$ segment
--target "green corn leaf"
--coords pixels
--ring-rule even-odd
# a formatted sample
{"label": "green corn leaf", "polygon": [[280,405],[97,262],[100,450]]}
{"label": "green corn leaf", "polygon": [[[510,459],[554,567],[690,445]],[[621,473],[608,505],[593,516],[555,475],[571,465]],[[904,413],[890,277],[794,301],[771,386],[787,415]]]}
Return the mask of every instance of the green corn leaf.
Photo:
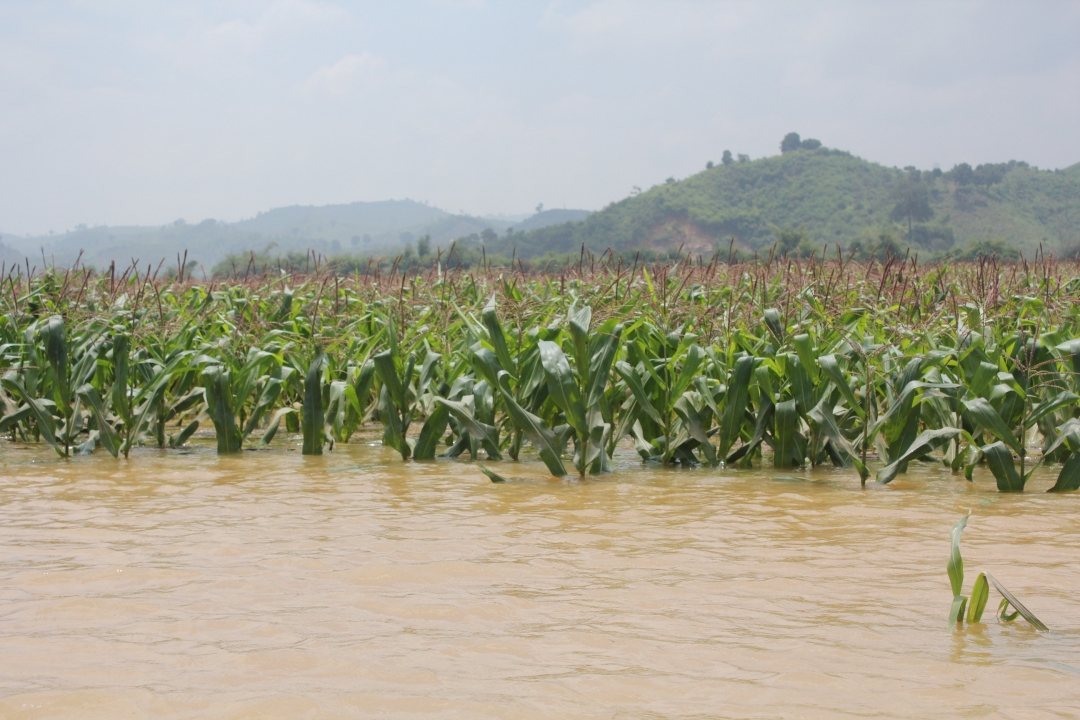
{"label": "green corn leaf", "polygon": [[740,460],[744,457],[748,457],[760,446],[764,439],[770,423],[775,412],[775,405],[770,402],[760,409],[757,416],[754,433],[750,441],[740,447],[728,456],[725,462],[729,465]]}
{"label": "green corn leaf", "polygon": [[558,407],[565,413],[568,422],[581,436],[589,433],[580,391],[568,362],[560,347],[555,343],[541,340],[539,344],[541,359],[547,380],[549,394]]}
{"label": "green corn leaf", "polygon": [[1063,391],[1058,393],[1054,396],[1044,400],[1031,410],[1025,420],[1025,427],[1030,428],[1037,424],[1042,418],[1064,407],[1074,404],[1080,397],[1072,392]]}
{"label": "green corn leaf", "polygon": [[1038,631],[1043,632],[1048,632],[1049,628],[1036,617],[1018,599],[990,574],[986,574],[986,578],[1013,608]]}
{"label": "green corn leaf", "polygon": [[166,385],[162,377],[166,372],[162,370],[152,383],[148,387],[141,390],[137,397],[143,401],[135,404],[135,412],[132,424],[126,431],[124,442],[121,447],[121,451],[126,457],[133,446],[146,431],[165,395]]}
{"label": "green corn leaf", "polygon": [[727,385],[720,385],[715,388],[710,388],[706,377],[700,375],[694,378],[694,385],[705,404],[718,423],[722,417],[722,413],[716,400],[716,396],[726,394],[727,389]]}
{"label": "green corn leaf", "polygon": [[810,338],[808,334],[800,334],[792,337],[792,343],[795,347],[803,368],[810,378],[812,383],[817,383],[818,365],[814,355]]}
{"label": "green corn leaf", "polygon": [[998,367],[990,363],[984,362],[980,362],[974,374],[967,384],[967,391],[972,398],[977,397],[987,398],[994,381],[997,377]]}
{"label": "green corn leaf", "polygon": [[728,384],[729,389],[727,395],[720,426],[718,455],[725,458],[740,436],[749,399],[749,387],[753,370],[754,358],[749,356],[742,356],[737,359]]}
{"label": "green corn leaf", "polygon": [[969,515],[964,515],[950,530],[951,552],[947,565],[947,572],[949,577],[954,598],[961,597],[964,578],[963,560],[960,549],[960,544],[963,532],[966,527]]}
{"label": "green corn leaf", "polygon": [[[201,423],[201,419],[197,418],[184,427],[181,432],[169,438],[169,446],[175,448],[182,447],[187,441],[197,430]],[[200,417],[204,417],[202,414]]]}
{"label": "green corn leaf", "polygon": [[1019,455],[1024,454],[1024,450],[1015,436],[998,413],[988,401],[982,398],[975,398],[963,402],[965,409],[972,420],[987,430]]}
{"label": "green corn leaf", "polygon": [[391,397],[388,388],[384,385],[380,390],[378,405],[379,416],[384,426],[383,443],[387,446],[392,447],[400,453],[403,460],[407,460],[411,455],[411,449],[404,435],[399,410]]}
{"label": "green corn leaf", "polygon": [[437,397],[435,402],[445,408],[465,427],[473,438],[481,442],[490,460],[502,460],[498,447],[498,430],[493,426],[479,421],[469,409],[462,403]]}
{"label": "green corn leaf", "polygon": [[585,408],[595,407],[605,392],[614,359],[618,351],[620,338],[623,330],[623,325],[608,320],[599,330],[590,345],[591,352],[589,362],[588,382],[585,389]]}
{"label": "green corn leaf", "polygon": [[88,433],[87,440],[74,448],[74,455],[91,455],[96,448],[99,442],[99,434],[97,430],[93,430]]}
{"label": "green corn leaf", "polygon": [[951,438],[962,433],[960,428],[941,428],[939,429],[927,430],[918,435],[903,454],[890,464],[880,469],[877,473],[876,479],[879,484],[888,484],[899,474],[904,465],[914,459],[923,455],[934,447],[941,440]]}
{"label": "green corn leaf", "polygon": [[33,410],[28,404],[24,404],[19,409],[0,418],[0,433],[22,421],[32,416]]}
{"label": "green corn leaf", "polygon": [[499,372],[503,369],[495,353],[488,349],[476,344],[470,351],[470,358],[472,366],[476,373],[492,384],[497,383],[497,377]]}
{"label": "green corn leaf", "polygon": [[798,448],[797,438],[798,430],[798,416],[795,400],[789,400],[776,404],[774,423],[774,436],[777,444],[774,450],[774,468],[787,468],[802,465],[802,458]]}
{"label": "green corn leaf", "polygon": [[346,420],[348,413],[348,402],[346,398],[346,392],[350,387],[345,380],[335,380],[329,384],[324,413],[325,433],[333,442],[345,442],[351,431],[347,425]]}
{"label": "green corn leaf", "polygon": [[833,444],[842,454],[844,464],[849,464],[855,455],[849,441],[845,438],[836,422],[831,396],[832,392],[822,396],[821,400],[807,413],[807,417],[812,427],[833,443]]}
{"label": "green corn leaf", "polygon": [[634,440],[635,448],[644,462],[652,459],[657,458],[657,448],[649,442],[645,440],[642,427],[639,421],[635,421],[631,427],[631,434]]}
{"label": "green corn leaf", "polygon": [[58,316],[53,316],[48,319],[45,325],[39,332],[41,338],[45,346],[46,358],[52,370],[55,383],[55,401],[62,414],[66,417],[70,411],[69,405],[71,400],[68,371],[68,351],[65,328],[63,319]]}
{"label": "green corn leaf", "polygon": [[234,411],[234,401],[231,385],[231,372],[220,366],[210,366],[202,371],[202,379],[205,390],[208,410],[217,438],[217,450],[219,454],[236,452],[240,450],[240,435]]}
{"label": "green corn leaf", "polygon": [[960,595],[955,596],[951,605],[949,618],[948,622],[951,627],[962,621],[964,617],[967,604],[967,597]]}
{"label": "green corn leaf", "polygon": [[428,351],[425,356],[421,369],[419,381],[417,387],[418,394],[424,392],[435,377],[439,362],[441,359],[441,355],[434,352]]}
{"label": "green corn leaf", "polygon": [[[417,460],[429,460],[435,458],[439,442],[446,431],[450,410],[442,402],[438,402],[424,423],[412,450],[412,457]],[[442,401],[442,398],[436,398],[437,401]]]}
{"label": "green corn leaf", "polygon": [[754,369],[754,380],[760,389],[762,397],[762,402],[766,402],[773,405],[777,399],[775,390],[772,381],[772,373],[766,362]]}
{"label": "green corn leaf", "polygon": [[980,622],[988,599],[989,591],[989,586],[985,573],[980,573],[977,577],[973,587],[968,605],[966,617],[966,622],[969,624]]}
{"label": "green corn leaf", "polygon": [[233,394],[239,403],[244,403],[253,393],[260,377],[264,374],[264,369],[276,363],[277,358],[274,354],[253,348],[248,352],[248,357],[243,367],[238,371],[233,379]]}
{"label": "green corn leaf", "polygon": [[499,390],[503,398],[505,406],[515,426],[524,432],[553,476],[564,477],[567,473],[560,457],[562,446],[553,431],[545,426],[542,420],[520,406],[510,392],[509,381],[510,375],[504,371],[499,373]]}
{"label": "green corn leaf", "polygon": [[287,407],[277,410],[273,415],[271,420],[268,424],[267,428],[259,442],[259,447],[265,447],[270,444],[278,431],[280,427],[281,420],[288,415],[295,413],[295,409],[291,407]]}
{"label": "green corn leaf", "polygon": [[30,396],[19,377],[14,371],[10,371],[0,379],[0,384],[13,396],[20,399],[29,407],[37,428],[41,436],[54,450],[60,457],[68,457],[67,449],[58,442],[55,435],[55,425],[52,414],[35,398]]}
{"label": "green corn leaf", "polygon": [[1024,480],[1016,470],[1012,453],[1006,445],[1000,441],[981,447],[988,466],[995,478],[1000,492],[1022,492],[1024,488]]}
{"label": "green corn leaf", "polygon": [[811,379],[799,356],[795,354],[788,354],[786,358],[786,374],[791,384],[792,393],[801,411],[805,413],[811,410],[815,406],[814,393],[815,389]]}
{"label": "green corn leaf", "polygon": [[[502,327],[497,315],[495,294],[491,298],[482,311],[481,316],[482,321],[488,332],[489,341],[494,349],[494,353],[503,370],[508,372],[516,378],[518,370],[513,362]],[[493,378],[489,380],[494,386],[497,382]]]}
{"label": "green corn leaf", "polygon": [[327,357],[319,349],[307,372],[304,383],[304,392],[302,408],[302,428],[303,436],[302,455],[322,455],[325,438],[325,422],[322,391],[322,376]]}
{"label": "green corn leaf", "polygon": [[570,332],[575,363],[583,386],[588,386],[589,380],[588,376],[589,370],[589,338],[591,322],[591,306],[584,306],[578,309],[572,309],[569,315],[568,327]]}
{"label": "green corn leaf", "polygon": [[778,344],[783,344],[784,340],[784,329],[782,319],[778,309],[773,308],[764,310],[764,321],[766,326],[775,339]]}
{"label": "green corn leaf", "polygon": [[113,361],[114,381],[112,389],[112,411],[119,416],[127,426],[131,423],[131,414],[128,393],[128,378],[129,368],[128,359],[130,342],[127,335],[119,334],[113,337]]}
{"label": "green corn leaf", "polygon": [[865,410],[844,378],[835,355],[831,354],[818,358],[818,365],[841,393],[848,405],[861,419],[866,420]]}
{"label": "green corn leaf", "polygon": [[242,435],[241,440],[245,440],[258,426],[264,416],[273,408],[280,396],[283,383],[281,379],[271,377],[266,380],[255,406],[245,424]]}
{"label": "green corn leaf", "polygon": [[98,438],[102,445],[114,458],[118,457],[120,446],[119,436],[107,418],[100,395],[96,389],[90,384],[84,384],[77,391],[79,397],[90,409],[97,426]]}
{"label": "green corn leaf", "polygon": [[1072,491],[1080,489],[1080,453],[1073,451],[1064,463],[1054,486],[1046,492],[1059,492]]}
{"label": "green corn leaf", "polygon": [[709,466],[716,466],[718,462],[718,457],[715,449],[708,435],[708,429],[691,400],[687,392],[676,402],[673,409],[682,421],[683,425],[689,436],[698,442],[701,449]]}
{"label": "green corn leaf", "polygon": [[[387,350],[377,354],[373,358],[375,371],[383,385],[388,390],[391,399],[397,407],[402,408],[406,407],[406,391],[401,379],[399,378],[395,360],[396,355],[393,351]],[[406,375],[406,383],[411,379]]]}
{"label": "green corn leaf", "polygon": [[491,470],[481,463],[477,463],[478,469],[494,483],[503,483],[507,482],[507,478]]}
{"label": "green corn leaf", "polygon": [[671,397],[679,398],[689,388],[693,381],[699,374],[703,362],[706,356],[704,351],[697,344],[691,344],[687,349],[683,359],[683,365],[675,383],[671,386]]}
{"label": "green corn leaf", "polygon": [[637,409],[646,414],[658,425],[663,425],[663,420],[661,416],[641,382],[635,369],[622,360],[615,364],[615,370],[627,385],[635,399]]}
{"label": "green corn leaf", "polygon": [[358,416],[358,422],[362,422],[368,405],[370,392],[375,376],[375,366],[372,360],[367,360],[362,364],[357,372],[351,388],[352,392],[346,395],[347,399]]}

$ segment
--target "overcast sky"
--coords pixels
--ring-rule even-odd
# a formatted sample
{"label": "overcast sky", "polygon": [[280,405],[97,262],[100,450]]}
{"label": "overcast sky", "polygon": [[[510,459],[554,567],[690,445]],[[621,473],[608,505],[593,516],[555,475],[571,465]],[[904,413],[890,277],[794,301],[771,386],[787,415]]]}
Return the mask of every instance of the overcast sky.
{"label": "overcast sky", "polygon": [[162,224],[178,218],[237,220],[275,206],[408,198],[474,214],[530,212],[536,205],[597,209],[641,187],[697,172],[727,149],[757,157],[776,154],[781,137],[790,130],[887,165],[930,167],[1020,159],[1048,169],[1080,162],[1080,2],[678,2],[674,0],[585,2],[220,0],[189,2],[0,0],[0,232],[24,234],[68,230],[76,224]]}

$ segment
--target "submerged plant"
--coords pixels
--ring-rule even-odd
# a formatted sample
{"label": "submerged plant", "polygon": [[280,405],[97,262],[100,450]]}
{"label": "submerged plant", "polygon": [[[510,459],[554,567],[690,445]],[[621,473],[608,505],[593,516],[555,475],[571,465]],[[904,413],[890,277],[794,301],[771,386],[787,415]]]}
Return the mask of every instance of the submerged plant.
{"label": "submerged plant", "polygon": [[[997,616],[1004,621],[1009,622],[1021,616],[1040,632],[1047,632],[1048,628],[1009,591],[989,573],[980,572],[973,586],[970,597],[962,595],[964,576],[963,559],[960,550],[960,540],[970,515],[961,518],[951,529],[951,551],[947,566],[947,570],[953,594],[949,617],[949,625],[980,623],[989,595],[989,584],[993,586],[1002,596]],[[1010,607],[1014,608],[1015,612],[1008,613]]]}

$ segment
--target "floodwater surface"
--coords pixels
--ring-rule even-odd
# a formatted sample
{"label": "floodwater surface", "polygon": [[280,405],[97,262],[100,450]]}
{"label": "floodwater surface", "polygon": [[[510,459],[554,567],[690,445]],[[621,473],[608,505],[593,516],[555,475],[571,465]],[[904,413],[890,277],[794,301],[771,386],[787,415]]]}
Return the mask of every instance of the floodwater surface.
{"label": "floodwater surface", "polygon": [[[920,465],[888,487],[860,490],[854,472],[823,470],[796,472],[650,469],[621,454],[611,475],[579,482],[546,479],[540,463],[492,463],[499,472],[524,479],[496,486],[468,462],[403,463],[381,447],[348,444],[319,459],[280,449],[219,458],[207,447],[183,453],[140,450],[128,462],[101,455],[60,461],[40,450],[0,445],[0,718],[509,718],[1078,717],[1080,704],[1080,495],[1045,495],[1051,475],[1040,476],[1024,495],[999,495],[987,474],[970,484],[932,465]],[[984,622],[957,632],[946,626],[951,594],[945,570],[951,525],[972,510],[963,542],[968,591],[977,572],[988,569],[1052,629],[1049,633],[995,619],[998,597],[993,589]]]}

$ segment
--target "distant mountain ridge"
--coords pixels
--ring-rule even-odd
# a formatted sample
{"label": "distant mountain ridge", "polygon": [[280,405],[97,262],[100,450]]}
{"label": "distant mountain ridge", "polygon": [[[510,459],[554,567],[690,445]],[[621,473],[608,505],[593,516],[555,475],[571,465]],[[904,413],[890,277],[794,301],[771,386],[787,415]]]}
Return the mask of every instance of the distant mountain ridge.
{"label": "distant mountain ridge", "polygon": [[[793,238],[804,250],[873,245],[890,236],[902,245],[927,255],[962,248],[974,242],[999,238],[1029,255],[1039,246],[1057,254],[1080,246],[1080,163],[1063,170],[1044,171],[1016,162],[957,167],[947,172],[889,168],[810,141],[809,145],[757,160],[718,164],[681,181],[670,180],[647,191],[612,204],[581,221],[554,225],[498,240],[487,252],[529,257],[578,251],[582,245],[596,252],[650,250],[662,253],[677,250],[707,256],[730,247],[766,252],[782,234]],[[896,207],[902,203],[921,211],[910,217]]]}
{"label": "distant mountain ridge", "polygon": [[[229,255],[272,248],[278,253],[315,251],[323,255],[396,253],[422,236],[430,236],[432,245],[447,247],[456,239],[487,233],[487,238],[519,227],[508,221],[453,214],[410,199],[317,206],[291,206],[272,209],[238,222],[228,223],[210,219],[194,224],[181,220],[162,226],[83,226],[62,234],[24,238],[6,234],[0,235],[0,259],[10,265],[29,257],[31,264],[40,266],[43,253],[49,263],[66,266],[81,256],[83,264],[106,268],[111,261],[123,266],[135,260],[156,265],[164,259],[166,267],[176,263],[176,256],[187,251],[188,257],[208,269]],[[588,211],[550,210],[526,219],[522,225],[535,229],[550,223],[588,216]]]}

